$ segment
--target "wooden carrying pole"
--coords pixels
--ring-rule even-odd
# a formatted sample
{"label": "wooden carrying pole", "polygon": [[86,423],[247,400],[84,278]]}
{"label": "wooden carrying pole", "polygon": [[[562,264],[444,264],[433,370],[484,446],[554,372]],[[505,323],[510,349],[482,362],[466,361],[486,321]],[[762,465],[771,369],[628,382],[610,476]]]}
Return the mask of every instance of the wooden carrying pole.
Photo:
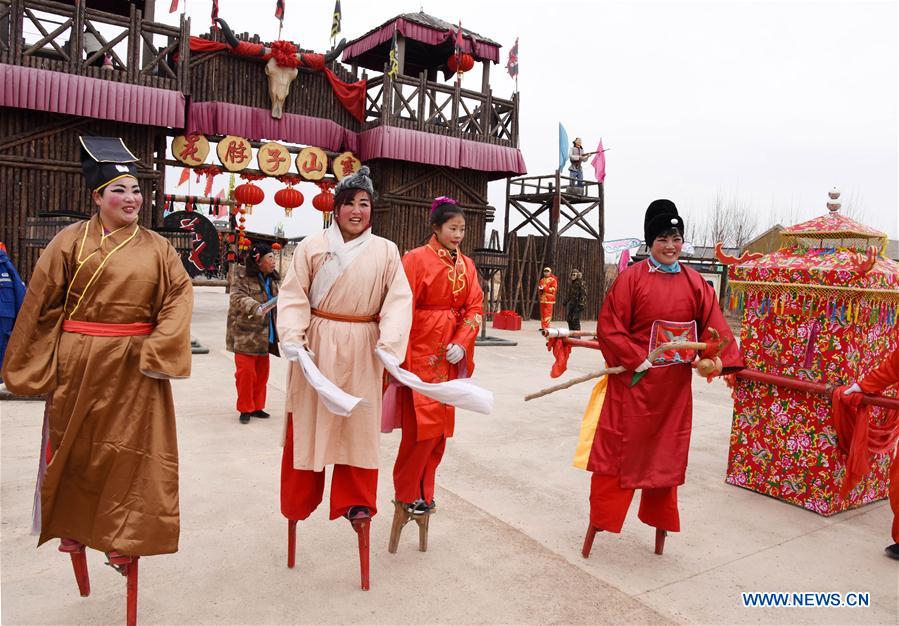
{"label": "wooden carrying pole", "polygon": [[[529,401],[568,388],[577,384],[601,377],[608,374],[620,374],[627,370],[622,365],[589,373],[585,375],[525,396],[524,400]],[[701,351],[707,349],[707,344],[703,342],[667,342],[660,345],[648,354],[646,361],[652,362],[663,352],[689,349]]]}

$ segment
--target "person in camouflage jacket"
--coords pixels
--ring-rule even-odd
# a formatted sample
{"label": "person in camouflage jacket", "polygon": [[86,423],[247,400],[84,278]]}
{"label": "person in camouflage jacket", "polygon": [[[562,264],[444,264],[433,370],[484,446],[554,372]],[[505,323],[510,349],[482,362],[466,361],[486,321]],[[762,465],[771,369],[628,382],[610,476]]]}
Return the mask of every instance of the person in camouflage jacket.
{"label": "person in camouflage jacket", "polygon": [[274,266],[274,255],[270,247],[258,243],[252,248],[244,266],[236,266],[231,286],[226,336],[226,349],[234,353],[236,369],[237,403],[240,423],[247,424],[251,417],[266,418],[270,416],[264,409],[269,368],[269,353],[279,357],[275,307],[267,312],[262,312],[261,305],[277,296],[280,277]]}
{"label": "person in camouflage jacket", "polygon": [[580,330],[580,317],[586,306],[586,287],[583,280],[581,272],[576,269],[572,269],[570,276],[570,281],[563,304],[566,308],[567,314],[567,321],[569,330]]}

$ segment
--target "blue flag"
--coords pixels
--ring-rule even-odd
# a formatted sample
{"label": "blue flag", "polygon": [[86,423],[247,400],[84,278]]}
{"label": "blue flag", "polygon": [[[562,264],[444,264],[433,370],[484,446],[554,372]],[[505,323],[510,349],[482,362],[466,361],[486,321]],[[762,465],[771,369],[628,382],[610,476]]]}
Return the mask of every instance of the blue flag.
{"label": "blue flag", "polygon": [[568,159],[569,151],[569,144],[568,135],[563,125],[559,122],[559,170],[562,171],[564,167],[565,163]]}

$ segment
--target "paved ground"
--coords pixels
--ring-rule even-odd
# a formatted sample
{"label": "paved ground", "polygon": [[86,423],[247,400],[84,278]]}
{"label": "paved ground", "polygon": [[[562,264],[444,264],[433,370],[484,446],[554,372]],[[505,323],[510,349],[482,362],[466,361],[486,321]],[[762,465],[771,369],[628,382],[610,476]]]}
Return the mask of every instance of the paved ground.
{"label": "paved ground", "polygon": [[[578,553],[587,524],[589,475],[570,466],[588,386],[583,385],[525,405],[521,396],[549,384],[550,359],[531,321],[522,332],[491,331],[519,341],[517,348],[479,348],[477,380],[496,392],[496,411],[491,417],[462,413],[438,475],[438,514],[432,519],[429,553],[418,553],[414,527],[408,527],[396,556],[386,552],[391,492],[390,470],[400,433],[382,438],[381,513],[373,526],[372,591],[360,592],[354,534],[345,521],[328,522],[325,506],[299,527],[297,569],[286,569],[286,523],[278,512],[278,477],[285,371],[282,361],[273,359],[269,408],[278,417],[241,426],[234,410],[233,361],[224,348],[226,297],[220,288],[197,289],[193,334],[212,352],[194,358],[194,377],[174,384],[180,436],[182,536],[179,554],[141,560],[140,621],[145,624],[434,623],[752,623],[899,624],[897,564],[882,555],[892,515],[883,501],[830,519],[724,484],[731,406],[724,384],[694,382],[694,435],[686,486],[679,490],[683,532],[669,537],[664,557],[652,554],[653,531],[636,520],[635,506],[621,535],[598,535],[590,560]],[[2,623],[7,624],[116,624],[124,619],[124,580],[102,564],[102,554],[91,552],[92,596],[80,599],[67,558],[49,544],[37,550],[28,532],[42,409],[37,402],[2,402],[2,447]],[[869,591],[869,608],[742,608],[741,591]],[[571,357],[571,374],[595,370],[597,354],[581,349]]]}

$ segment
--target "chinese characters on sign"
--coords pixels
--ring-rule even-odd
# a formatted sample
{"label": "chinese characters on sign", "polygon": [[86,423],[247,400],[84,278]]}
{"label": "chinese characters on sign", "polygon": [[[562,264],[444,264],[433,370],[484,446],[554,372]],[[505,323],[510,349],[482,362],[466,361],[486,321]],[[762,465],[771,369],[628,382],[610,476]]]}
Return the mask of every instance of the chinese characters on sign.
{"label": "chinese characters on sign", "polygon": [[286,147],[274,142],[269,142],[260,147],[257,154],[257,160],[260,171],[270,176],[281,176],[285,174],[289,171],[291,162],[290,155]]}
{"label": "chinese characters on sign", "polygon": [[191,167],[195,167],[204,164],[210,148],[209,143],[205,136],[198,134],[192,134],[188,135],[179,135],[174,138],[172,144],[172,152],[175,158],[186,165]]}
{"label": "chinese characters on sign", "polygon": [[312,181],[321,180],[327,172],[328,159],[325,153],[322,149],[315,147],[306,147],[301,150],[296,159],[297,170],[303,179]]}
{"label": "chinese characters on sign", "polygon": [[350,151],[339,154],[333,161],[332,167],[334,175],[339,181],[359,170],[361,166],[361,162]]}
{"label": "chinese characters on sign", "polygon": [[238,172],[248,167],[252,159],[252,149],[248,140],[235,136],[230,135],[223,138],[217,145],[217,153],[220,161],[225,169],[232,172]]}

